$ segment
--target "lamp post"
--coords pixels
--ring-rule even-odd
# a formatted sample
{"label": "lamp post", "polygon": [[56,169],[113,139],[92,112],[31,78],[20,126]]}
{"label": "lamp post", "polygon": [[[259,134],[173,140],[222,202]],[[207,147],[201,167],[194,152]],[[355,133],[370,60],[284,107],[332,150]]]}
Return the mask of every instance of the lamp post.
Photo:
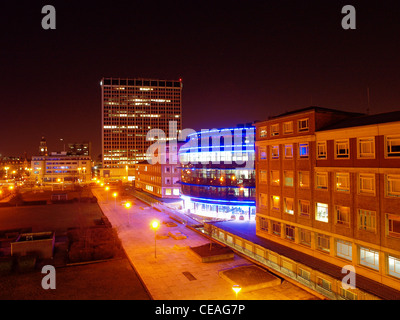
{"label": "lamp post", "polygon": [[106,186],[105,189],[107,197],[107,203],[108,201],[108,194],[109,188],[110,187]]}
{"label": "lamp post", "polygon": [[155,248],[154,253],[156,259],[156,234],[157,230],[159,227],[159,222],[156,220],[155,220],[151,222],[151,226],[155,232],[154,240],[155,244]]}
{"label": "lamp post", "polygon": [[235,293],[236,295],[236,301],[238,297],[238,294],[241,290],[242,289],[240,285],[234,285],[233,284],[232,289]]}
{"label": "lamp post", "polygon": [[130,225],[130,211],[129,209],[131,208],[131,204],[130,202],[126,202],[125,205],[125,207],[128,211],[128,225]]}
{"label": "lamp post", "polygon": [[115,210],[116,208],[116,200],[118,195],[116,191],[115,193],[114,191],[113,196],[115,200]]}

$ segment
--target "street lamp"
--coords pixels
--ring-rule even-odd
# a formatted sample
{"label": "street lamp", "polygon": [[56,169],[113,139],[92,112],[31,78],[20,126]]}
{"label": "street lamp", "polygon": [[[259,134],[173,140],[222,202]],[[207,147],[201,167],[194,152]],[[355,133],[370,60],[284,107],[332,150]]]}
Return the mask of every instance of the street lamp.
{"label": "street lamp", "polygon": [[118,195],[115,191],[113,194],[113,196],[115,199],[115,209],[116,207],[116,200]]}
{"label": "street lamp", "polygon": [[129,213],[130,215],[130,211],[129,209],[131,208],[132,204],[130,202],[126,202],[125,205],[125,207],[128,211],[128,225],[130,225],[130,217]]}
{"label": "street lamp", "polygon": [[157,220],[153,220],[151,223],[151,226],[155,232],[154,241],[155,239],[155,252],[154,250],[155,257],[156,259],[156,234],[157,230],[159,227],[159,222]]}
{"label": "street lamp", "polygon": [[108,201],[108,194],[109,188],[110,187],[106,186],[105,189],[107,197],[107,203]]}
{"label": "street lamp", "polygon": [[232,289],[235,293],[236,295],[236,301],[238,297],[238,293],[241,291],[242,287],[241,289],[240,285],[234,285],[233,284]]}

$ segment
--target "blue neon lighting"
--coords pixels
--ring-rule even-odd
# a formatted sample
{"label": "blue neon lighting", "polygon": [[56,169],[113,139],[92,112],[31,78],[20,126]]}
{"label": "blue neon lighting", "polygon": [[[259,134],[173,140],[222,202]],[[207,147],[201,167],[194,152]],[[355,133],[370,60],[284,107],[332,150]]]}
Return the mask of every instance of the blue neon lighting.
{"label": "blue neon lighting", "polygon": [[248,130],[255,131],[255,128],[253,127],[239,128],[235,127],[237,128],[232,128],[214,129],[210,130],[206,129],[201,129],[205,131],[199,131],[195,133],[192,133],[186,136],[189,137],[195,135],[201,134],[205,134],[213,132],[221,132],[225,130],[235,131],[239,131]]}
{"label": "blue neon lighting", "polygon": [[[201,198],[183,195],[181,195],[181,198],[188,198],[192,201],[203,201],[209,203],[242,203],[244,207],[245,206],[255,206],[255,199],[254,201],[248,200],[239,201],[237,200],[221,200],[215,199]],[[194,199],[196,200],[191,200]]]}

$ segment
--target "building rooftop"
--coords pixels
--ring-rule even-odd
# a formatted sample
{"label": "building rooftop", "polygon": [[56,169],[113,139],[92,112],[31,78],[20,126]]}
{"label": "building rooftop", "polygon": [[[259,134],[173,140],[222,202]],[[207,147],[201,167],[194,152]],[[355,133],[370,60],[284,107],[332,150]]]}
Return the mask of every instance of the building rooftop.
{"label": "building rooftop", "polygon": [[395,122],[400,121],[400,111],[394,111],[396,112],[391,112],[372,115],[364,115],[352,117],[341,121],[336,123],[332,125],[329,125],[317,131],[322,131],[354,127],[370,125],[385,123]]}
{"label": "building rooftop", "polygon": [[350,116],[360,116],[365,114],[359,113],[351,112],[339,110],[337,109],[327,108],[316,106],[310,106],[304,108],[291,111],[287,112],[274,116],[272,116],[268,117],[268,120],[276,119],[277,118],[292,115],[299,113],[302,113],[310,111],[314,111],[318,113],[329,113],[344,114]]}

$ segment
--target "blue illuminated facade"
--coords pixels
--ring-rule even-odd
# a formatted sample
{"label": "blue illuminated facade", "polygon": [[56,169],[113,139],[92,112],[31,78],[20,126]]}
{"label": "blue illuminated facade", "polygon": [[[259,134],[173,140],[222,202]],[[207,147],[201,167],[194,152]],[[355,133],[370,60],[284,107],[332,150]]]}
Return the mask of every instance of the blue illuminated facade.
{"label": "blue illuminated facade", "polygon": [[254,163],[255,159],[254,126],[222,129],[204,130],[189,135],[187,143],[179,149],[179,158],[181,165],[181,191],[185,212],[206,218],[226,220],[234,219],[239,220],[255,219],[255,174]]}

